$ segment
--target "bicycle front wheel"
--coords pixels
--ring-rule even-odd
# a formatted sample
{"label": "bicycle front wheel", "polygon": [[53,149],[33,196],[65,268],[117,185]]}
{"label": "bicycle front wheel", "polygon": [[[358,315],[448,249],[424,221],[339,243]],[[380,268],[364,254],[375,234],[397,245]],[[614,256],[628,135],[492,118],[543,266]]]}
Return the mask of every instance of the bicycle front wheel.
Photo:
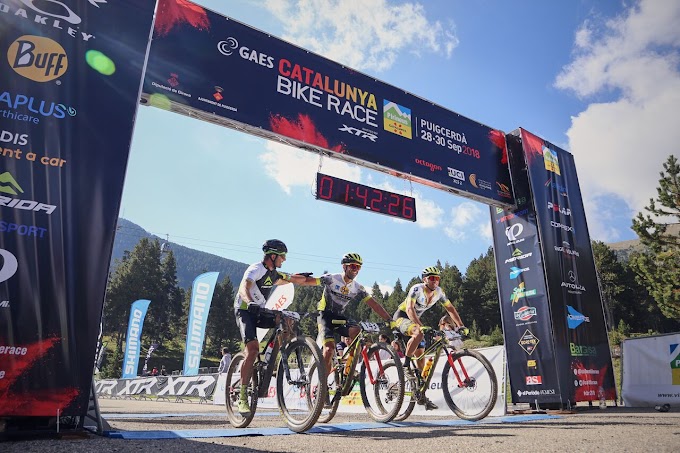
{"label": "bicycle front wheel", "polygon": [[255,369],[253,369],[251,382],[248,385],[247,392],[250,409],[250,414],[244,415],[238,412],[238,408],[241,386],[241,368],[246,355],[242,352],[233,356],[232,360],[228,369],[225,388],[226,412],[231,425],[236,428],[243,428],[248,426],[254,417],[258,401],[257,393],[258,383],[258,375]]}
{"label": "bicycle front wheel", "polygon": [[[397,354],[390,346],[378,343],[371,346],[368,352],[369,362],[362,361],[360,376],[360,386],[362,401],[369,415],[378,422],[386,423],[394,419],[399,413],[404,397],[404,378],[403,367]],[[388,364],[393,365],[388,368]]]}
{"label": "bicycle front wheel", "polygon": [[487,416],[495,405],[497,397],[497,380],[495,372],[490,362],[481,353],[471,350],[463,350],[452,353],[453,368],[447,360],[442,372],[442,388],[447,405],[461,419],[473,421],[479,420]]}
{"label": "bicycle front wheel", "polygon": [[295,432],[304,432],[311,428],[316,422],[323,407],[326,397],[326,374],[322,354],[315,342],[310,338],[301,336],[288,343],[282,352],[277,373],[277,398],[280,411],[290,429]]}
{"label": "bicycle front wheel", "polygon": [[[340,401],[342,398],[342,382],[340,377],[340,373],[334,364],[333,368],[326,378],[326,389],[328,393],[328,397],[326,401],[331,403],[329,406],[325,406],[325,401],[317,422],[322,423],[327,423],[332,420],[340,405]],[[320,374],[313,371],[311,371],[312,376],[317,376]],[[310,396],[317,399],[316,393],[312,393]],[[314,389],[315,387],[314,383],[312,383],[312,389]],[[334,359],[333,364],[337,363]],[[317,388],[321,387],[317,385],[316,388]]]}
{"label": "bicycle front wheel", "polygon": [[[417,401],[416,394],[418,387],[418,381],[416,377],[408,378],[405,371],[404,373],[405,378],[404,383],[404,399],[402,403],[402,410],[394,417],[393,421],[402,421],[408,418],[414,410]],[[393,363],[388,363],[384,366],[386,370],[395,366]],[[390,370],[385,373],[389,375],[394,373],[394,371]]]}

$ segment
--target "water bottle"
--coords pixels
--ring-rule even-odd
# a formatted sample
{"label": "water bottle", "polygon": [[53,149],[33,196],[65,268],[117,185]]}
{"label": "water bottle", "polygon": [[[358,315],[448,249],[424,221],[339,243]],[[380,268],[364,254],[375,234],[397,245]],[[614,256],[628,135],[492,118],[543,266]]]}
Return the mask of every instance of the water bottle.
{"label": "water bottle", "polygon": [[598,391],[599,403],[599,408],[601,409],[605,409],[607,408],[605,394],[603,387],[599,387]]}
{"label": "water bottle", "polygon": [[433,359],[431,356],[426,363],[423,370],[422,375],[423,379],[427,378],[427,376],[428,376],[433,364]]}
{"label": "water bottle", "polygon": [[274,341],[271,341],[267,346],[264,356],[264,360],[268,363],[272,353],[272,351],[274,347]]}

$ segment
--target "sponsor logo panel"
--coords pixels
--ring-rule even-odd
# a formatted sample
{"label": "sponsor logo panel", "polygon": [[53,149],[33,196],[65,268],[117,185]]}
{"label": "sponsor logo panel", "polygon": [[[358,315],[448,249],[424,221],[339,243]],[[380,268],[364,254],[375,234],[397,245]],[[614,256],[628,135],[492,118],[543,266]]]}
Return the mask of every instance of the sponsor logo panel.
{"label": "sponsor logo panel", "polygon": [[68,57],[65,51],[61,45],[55,41],[49,38],[31,35],[24,35],[13,42],[9,47],[7,53],[7,58],[11,68],[18,74],[36,82],[47,82],[57,79],[66,73],[68,66]]}
{"label": "sponsor logo panel", "polygon": [[528,328],[521,337],[517,344],[528,354],[531,355],[536,349],[540,341]]}
{"label": "sponsor logo panel", "polygon": [[383,102],[383,124],[384,130],[409,139],[412,139],[412,122],[411,109],[400,105],[394,102],[384,99]]}
{"label": "sponsor logo panel", "polygon": [[575,329],[583,323],[590,323],[590,318],[587,316],[585,316],[572,307],[568,305],[567,307],[568,315],[567,313],[568,327],[570,329]]}

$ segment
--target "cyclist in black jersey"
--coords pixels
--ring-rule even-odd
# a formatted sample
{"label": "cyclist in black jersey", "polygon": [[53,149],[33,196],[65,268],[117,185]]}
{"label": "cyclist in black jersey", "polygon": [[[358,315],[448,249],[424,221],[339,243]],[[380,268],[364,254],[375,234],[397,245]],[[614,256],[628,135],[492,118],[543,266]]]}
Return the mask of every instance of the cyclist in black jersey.
{"label": "cyclist in black jersey", "polygon": [[292,283],[303,286],[312,286],[319,285],[319,279],[302,275],[288,274],[278,270],[286,259],[287,247],[282,241],[275,239],[265,241],[262,248],[264,255],[263,260],[248,267],[245,272],[239,287],[234,304],[237,325],[244,343],[245,357],[241,367],[241,387],[240,391],[239,412],[246,417],[250,414],[250,408],[247,399],[247,384],[252,377],[253,365],[258,354],[258,341],[255,328],[273,328],[277,322],[272,313],[262,309],[275,285],[279,285]]}

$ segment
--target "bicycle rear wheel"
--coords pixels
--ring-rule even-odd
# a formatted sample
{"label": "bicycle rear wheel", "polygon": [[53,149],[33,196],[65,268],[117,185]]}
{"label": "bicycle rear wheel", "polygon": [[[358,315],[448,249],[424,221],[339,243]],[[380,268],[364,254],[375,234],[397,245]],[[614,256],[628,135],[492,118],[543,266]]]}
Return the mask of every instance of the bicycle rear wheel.
{"label": "bicycle rear wheel", "polygon": [[[295,432],[303,432],[311,428],[316,422],[323,407],[326,395],[326,374],[322,354],[315,342],[310,338],[300,336],[287,344],[282,352],[277,373],[277,398],[280,411],[290,429]],[[287,367],[289,375],[285,372]]]}
{"label": "bicycle rear wheel", "polygon": [[[334,363],[332,371],[327,375],[326,382],[326,387],[328,399],[332,404],[328,407],[324,406],[325,402],[323,400],[322,409],[316,422],[323,423],[327,423],[331,421],[337,412],[341,399],[341,391],[342,383],[340,373]],[[319,376],[319,372],[311,371],[312,376]],[[312,383],[312,388],[319,388],[322,386]],[[315,392],[311,395],[316,398]]]}
{"label": "bicycle rear wheel", "polygon": [[242,352],[233,356],[232,360],[228,369],[225,388],[226,411],[230,424],[235,428],[243,428],[248,426],[254,417],[258,402],[257,391],[259,378],[257,371],[253,368],[252,378],[247,390],[248,400],[250,404],[250,414],[246,416],[241,415],[238,410],[238,405],[240,396],[241,382],[241,367],[246,355]]}
{"label": "bicycle rear wheel", "polygon": [[[369,361],[367,366],[366,362],[362,360],[362,365],[360,375],[360,386],[362,401],[369,415],[378,422],[386,423],[394,419],[399,413],[404,397],[404,380],[403,367],[399,358],[396,353],[390,346],[378,343],[371,346],[368,352]],[[388,363],[393,366],[387,367]],[[374,382],[370,381],[373,376]]]}
{"label": "bicycle rear wheel", "polygon": [[497,397],[497,380],[495,372],[490,362],[481,353],[471,350],[463,350],[452,353],[454,365],[453,369],[447,360],[442,372],[442,388],[448,407],[461,419],[473,421],[479,420],[487,416],[495,405]]}

